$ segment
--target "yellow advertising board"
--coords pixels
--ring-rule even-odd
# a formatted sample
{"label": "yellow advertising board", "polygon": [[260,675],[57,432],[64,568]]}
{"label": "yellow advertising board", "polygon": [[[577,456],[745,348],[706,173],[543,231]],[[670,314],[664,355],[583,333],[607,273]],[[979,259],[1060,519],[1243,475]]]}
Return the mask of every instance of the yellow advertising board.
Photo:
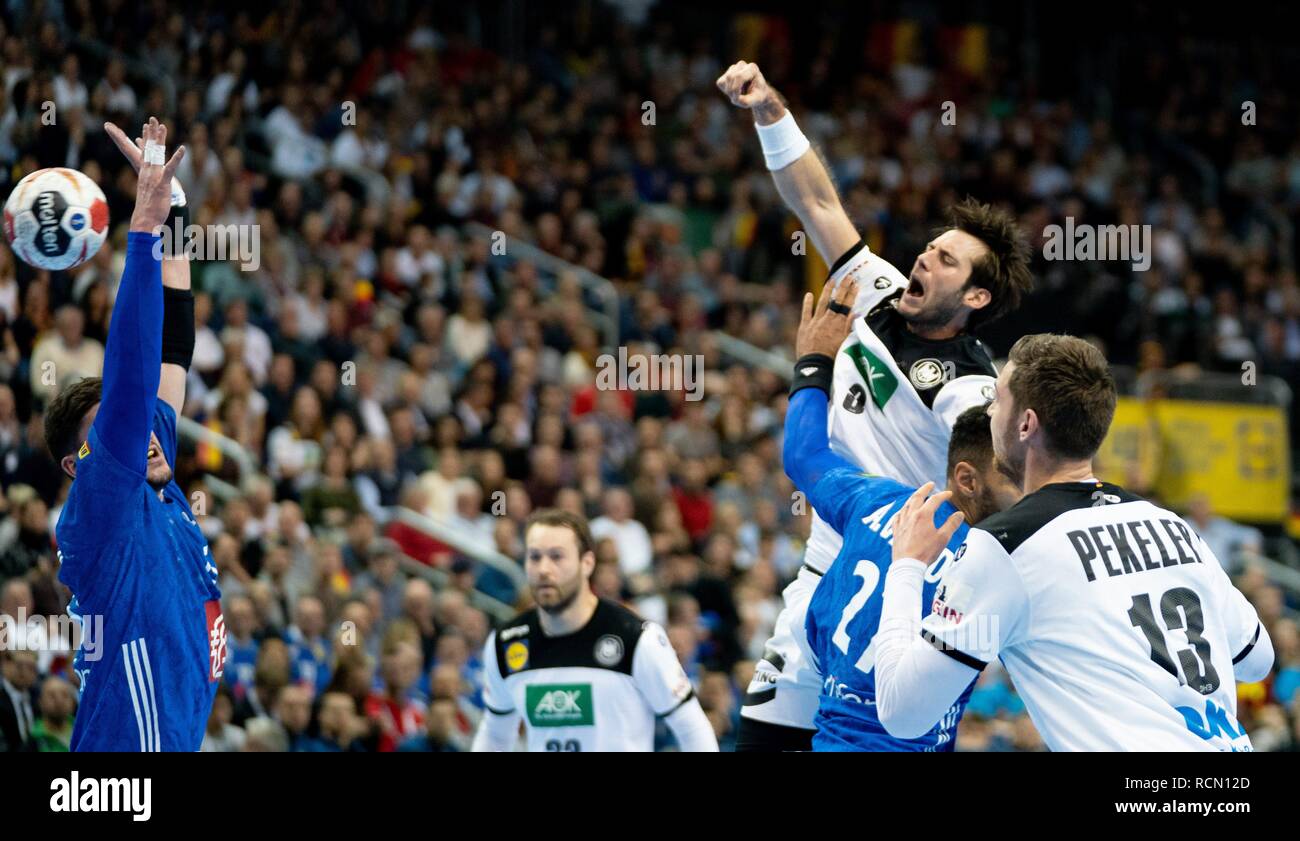
{"label": "yellow advertising board", "polygon": [[1253,522],[1281,522],[1287,514],[1290,468],[1286,414],[1281,407],[1247,404],[1181,400],[1145,400],[1121,397],[1110,433],[1098,454],[1096,467],[1099,477],[1140,493],[1147,488],[1170,508],[1182,509],[1192,497],[1205,493],[1216,513],[1235,519]]}

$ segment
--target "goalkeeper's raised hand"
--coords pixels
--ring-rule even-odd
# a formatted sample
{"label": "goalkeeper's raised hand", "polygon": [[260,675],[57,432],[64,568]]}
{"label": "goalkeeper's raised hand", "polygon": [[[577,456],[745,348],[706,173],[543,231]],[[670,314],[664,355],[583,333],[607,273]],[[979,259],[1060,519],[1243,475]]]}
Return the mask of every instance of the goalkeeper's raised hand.
{"label": "goalkeeper's raised hand", "polygon": [[[140,157],[138,170],[136,204],[129,229],[134,232],[154,233],[169,219],[172,197],[172,182],[176,169],[186,153],[183,146],[177,148],[169,161],[164,158],[167,129],[152,116],[142,131],[143,148],[139,150]],[[105,128],[131,161],[132,157],[116,135],[122,135],[121,130],[107,123]]]}

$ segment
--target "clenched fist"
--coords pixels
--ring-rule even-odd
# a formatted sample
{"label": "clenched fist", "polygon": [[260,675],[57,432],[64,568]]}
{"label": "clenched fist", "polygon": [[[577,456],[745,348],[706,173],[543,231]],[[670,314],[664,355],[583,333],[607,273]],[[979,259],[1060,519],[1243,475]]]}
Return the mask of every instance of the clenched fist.
{"label": "clenched fist", "polygon": [[720,76],[716,83],[718,87],[730,100],[733,105],[752,110],[757,124],[768,125],[779,121],[786,113],[785,105],[778,93],[768,84],[757,64],[750,62],[740,61],[735,63]]}

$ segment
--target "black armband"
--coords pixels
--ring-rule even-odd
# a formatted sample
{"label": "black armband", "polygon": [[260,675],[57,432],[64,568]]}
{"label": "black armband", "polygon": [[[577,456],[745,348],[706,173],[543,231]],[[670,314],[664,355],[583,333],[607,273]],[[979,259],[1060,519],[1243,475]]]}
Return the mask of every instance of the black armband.
{"label": "black armband", "polygon": [[162,334],[162,362],[179,365],[188,370],[191,364],[195,341],[195,310],[194,297],[191,290],[164,287],[163,327]]}
{"label": "black armband", "polygon": [[178,259],[185,257],[185,248],[190,218],[188,205],[173,205],[170,210],[170,215],[164,224],[170,233],[162,240],[166,250],[162,257]]}
{"label": "black armband", "polygon": [[795,364],[794,373],[789,393],[791,397],[801,389],[810,387],[819,388],[829,396],[832,384],[834,362],[832,358],[824,354],[815,353],[803,355]]}

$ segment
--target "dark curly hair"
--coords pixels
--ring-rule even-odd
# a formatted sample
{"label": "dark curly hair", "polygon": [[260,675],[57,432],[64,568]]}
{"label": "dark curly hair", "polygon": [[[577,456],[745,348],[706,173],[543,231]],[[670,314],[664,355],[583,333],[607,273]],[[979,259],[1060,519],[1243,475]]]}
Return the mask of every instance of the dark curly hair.
{"label": "dark curly hair", "polygon": [[45,444],[56,464],[61,463],[64,457],[76,451],[80,443],[80,427],[88,411],[101,401],[102,391],[102,379],[98,377],[87,377],[61,390],[48,407],[44,419],[44,430]]}
{"label": "dark curly hair", "polygon": [[960,230],[980,240],[988,249],[988,253],[974,264],[967,285],[987,289],[992,296],[988,305],[971,313],[966,327],[972,330],[989,323],[1018,307],[1022,297],[1032,289],[1032,277],[1029,270],[1030,248],[1012,213],[968,197],[950,208],[947,214],[948,226],[938,231]]}

